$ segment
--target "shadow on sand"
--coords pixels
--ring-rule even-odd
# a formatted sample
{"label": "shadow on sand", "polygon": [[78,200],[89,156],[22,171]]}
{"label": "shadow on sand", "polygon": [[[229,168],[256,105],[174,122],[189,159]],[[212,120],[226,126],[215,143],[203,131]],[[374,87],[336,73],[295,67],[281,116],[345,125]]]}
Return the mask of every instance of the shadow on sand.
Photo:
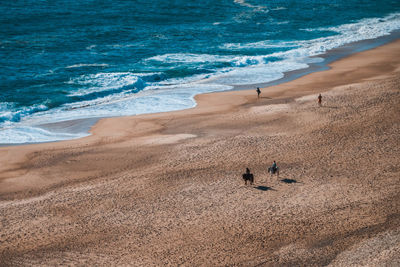
{"label": "shadow on sand", "polygon": [[286,179],[282,179],[281,181],[288,184],[297,183],[299,183],[297,181],[293,179],[289,179],[285,178]]}
{"label": "shadow on sand", "polygon": [[324,105],[320,106],[321,108],[334,109],[339,109],[339,107],[335,106],[325,106]]}
{"label": "shadow on sand", "polygon": [[276,191],[276,190],[270,187],[264,186],[257,186],[253,188],[263,191],[267,191],[271,190],[272,191]]}

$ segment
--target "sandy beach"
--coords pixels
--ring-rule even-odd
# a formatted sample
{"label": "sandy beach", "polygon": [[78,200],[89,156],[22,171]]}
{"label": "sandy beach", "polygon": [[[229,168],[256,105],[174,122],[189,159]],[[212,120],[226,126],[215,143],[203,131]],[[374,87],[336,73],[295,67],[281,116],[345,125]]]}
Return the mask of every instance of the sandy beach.
{"label": "sandy beach", "polygon": [[[197,107],[182,111],[127,117],[101,119],[91,130],[92,135],[78,140],[0,148],[0,266],[60,265],[119,266],[342,266],[400,266],[400,40],[389,44],[353,55],[330,64],[331,70],[312,73],[290,82],[262,89],[261,98],[257,99],[255,90],[235,91],[200,95],[196,97]],[[255,185],[245,185],[241,177],[247,166],[255,176]],[[275,159],[281,171],[279,177],[268,175],[267,170]],[[317,96],[321,92],[323,97],[321,108],[317,104]]]}

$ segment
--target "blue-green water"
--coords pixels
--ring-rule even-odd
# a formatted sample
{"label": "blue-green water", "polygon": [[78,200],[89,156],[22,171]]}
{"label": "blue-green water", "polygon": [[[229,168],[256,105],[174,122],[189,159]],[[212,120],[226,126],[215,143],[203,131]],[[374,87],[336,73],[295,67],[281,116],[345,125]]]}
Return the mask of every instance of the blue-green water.
{"label": "blue-green water", "polygon": [[311,63],[324,61],[317,56],[329,50],[352,42],[385,36],[400,28],[400,1],[385,0],[377,1],[342,0],[338,1],[290,1],[286,0],[264,1],[257,0],[177,1],[101,1],[91,0],[71,1],[3,0],[0,6],[0,143],[13,143],[36,142],[75,138],[85,134],[53,133],[36,126],[44,123],[83,118],[128,115],[175,110],[194,106],[193,96],[199,93],[231,89],[235,85],[264,83],[282,78],[284,72],[305,68]]}

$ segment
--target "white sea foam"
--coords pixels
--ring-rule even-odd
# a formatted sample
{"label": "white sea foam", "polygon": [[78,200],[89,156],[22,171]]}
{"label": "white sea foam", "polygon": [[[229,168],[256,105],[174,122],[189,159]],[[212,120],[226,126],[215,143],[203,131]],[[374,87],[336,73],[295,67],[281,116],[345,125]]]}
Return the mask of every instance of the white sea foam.
{"label": "white sea foam", "polygon": [[64,68],[68,69],[73,68],[90,67],[107,67],[110,65],[103,63],[99,63],[87,64],[81,63],[83,64],[79,64],[71,65]]}
{"label": "white sea foam", "polygon": [[291,22],[289,21],[274,21],[276,22],[272,22],[272,24],[279,25],[289,24]]}
{"label": "white sea foam", "polygon": [[[215,76],[210,79],[213,83],[231,85],[238,85],[255,84],[264,83],[276,80],[283,78],[285,72],[300,69],[307,68],[309,62],[306,60],[301,61],[281,60],[283,61],[271,62],[254,66],[250,66],[242,68],[236,68],[225,72]],[[322,60],[320,59],[315,59],[315,61]]]}
{"label": "white sea foam", "polygon": [[93,100],[67,104],[52,110],[35,113],[27,116],[17,123],[10,123],[7,127],[0,130],[0,144],[5,143],[14,144],[18,143],[41,142],[45,142],[70,139],[78,138],[87,135],[87,133],[80,133],[72,134],[68,133],[50,132],[37,126],[42,124],[84,118],[134,115],[179,110],[194,107],[196,104],[193,97],[197,94],[219,91],[225,91],[231,89],[231,86],[216,84],[187,83],[159,87],[155,86],[151,86],[146,90],[135,94],[123,93],[118,93]]}
{"label": "white sea foam", "polygon": [[195,75],[182,78],[172,78],[162,81],[155,83],[150,86],[146,87],[146,89],[149,88],[153,88],[151,87],[157,86],[159,89],[166,88],[166,86],[173,86],[180,85],[185,86],[186,84],[197,83],[195,82],[200,82],[209,78],[216,75],[218,73],[212,73],[214,74],[208,73],[210,74],[197,74]]}
{"label": "white sea foam", "polygon": [[278,6],[278,7],[270,9],[271,10],[275,11],[282,10],[286,10],[287,8],[286,7]]}
{"label": "white sea foam", "polygon": [[138,75],[133,73],[127,72],[120,72],[116,73],[100,73],[87,75],[83,75],[77,78],[72,79],[67,83],[72,84],[76,84],[90,86],[89,88],[84,88],[70,93],[69,96],[82,96],[94,93],[99,92],[116,89],[124,87],[131,86],[141,89],[144,87],[143,82]]}
{"label": "white sea foam", "polygon": [[183,109],[193,107],[195,103],[192,98],[197,94],[209,92],[229,90],[232,86],[213,84],[208,84],[188,83],[186,84],[180,84],[165,86],[150,86],[144,91],[133,94],[119,93],[88,101],[83,101],[65,105],[57,111],[53,112],[48,115],[61,121],[65,119],[78,118],[94,116],[118,116],[151,113]]}
{"label": "white sea foam", "polygon": [[386,35],[395,30],[400,29],[400,13],[394,13],[382,18],[373,18],[363,19],[357,22],[330,27],[322,27],[314,29],[307,29],[310,30],[327,31],[331,31],[339,33],[345,35],[345,37],[349,37],[350,35],[354,35],[354,37],[350,39],[350,42],[354,42],[354,40],[360,40],[371,39]]}
{"label": "white sea foam", "polygon": [[196,63],[217,62],[229,62],[235,57],[233,56],[226,56],[218,55],[204,54],[182,53],[176,53],[172,54],[167,54],[155,56],[149,58],[144,61],[157,61],[163,63]]}
{"label": "white sea foam", "polygon": [[264,40],[266,41],[262,41],[250,43],[228,43],[221,46],[220,47],[221,49],[232,50],[254,49],[259,49],[280,48],[284,48],[299,47],[299,43],[295,41],[286,41]]}
{"label": "white sea foam", "polygon": [[15,103],[11,102],[0,102],[0,112],[8,111],[15,106]]}
{"label": "white sea foam", "polygon": [[158,61],[163,63],[184,64],[194,64],[197,66],[202,63],[210,63],[221,62],[230,63],[234,67],[243,67],[253,65],[263,64],[267,61],[268,55],[264,56],[265,55],[259,56],[246,56],[224,55],[197,54],[185,53],[181,53],[177,54],[167,54],[155,56],[150,58],[146,59],[146,61]]}
{"label": "white sea foam", "polygon": [[[278,79],[283,77],[283,73],[288,71],[305,68],[311,63],[321,62],[324,59],[318,58],[312,58],[327,51],[341,46],[345,44],[362,40],[371,39],[386,35],[395,30],[400,29],[400,13],[388,15],[384,18],[376,18],[364,19],[354,23],[341,25],[336,27],[319,28],[314,30],[323,31],[335,31],[337,35],[308,40],[292,41],[283,41],[279,42],[266,40],[261,42],[249,43],[226,44],[220,48],[229,50],[282,48],[280,47],[293,48],[286,51],[278,52],[262,56],[220,57],[216,60],[226,60],[234,66],[241,69],[226,69],[209,78],[212,82],[217,83],[236,85],[263,83]],[[280,58],[280,61],[272,62],[268,62],[273,58]],[[209,55],[205,58],[209,59]]]}
{"label": "white sea foam", "polygon": [[22,126],[17,127],[0,129],[0,144],[18,144],[38,142],[45,142],[54,141],[67,140],[74,139],[89,135],[88,133],[79,133],[75,134],[63,133],[57,133],[48,131],[38,127]]}
{"label": "white sea foam", "polygon": [[382,18],[374,18],[364,19],[354,23],[346,24],[333,27],[324,27],[313,29],[302,29],[306,31],[331,31],[337,33],[336,35],[309,40],[289,41],[283,41],[279,42],[266,40],[266,41],[251,43],[231,43],[221,46],[222,49],[232,50],[253,49],[281,47],[294,47],[290,50],[271,54],[268,56],[286,58],[303,57],[301,58],[322,54],[329,50],[339,47],[346,44],[358,41],[377,38],[383,36],[388,35],[395,30],[400,29],[400,13],[395,13]]}
{"label": "white sea foam", "polygon": [[6,126],[11,123],[15,122],[19,122],[24,116],[28,116],[33,113],[43,111],[48,109],[47,105],[42,104],[38,104],[27,107],[20,108],[16,108],[14,104],[13,103],[9,103],[5,102],[7,103],[2,103],[2,105],[0,105],[0,122],[3,127]]}
{"label": "white sea foam", "polygon": [[259,12],[263,12],[267,13],[268,12],[268,8],[265,6],[261,6],[253,5],[249,3],[244,0],[234,0],[234,3],[239,4],[239,5],[253,9],[255,11]]}
{"label": "white sea foam", "polygon": [[98,46],[96,45],[91,45],[85,48],[88,50],[92,50],[94,48]]}
{"label": "white sea foam", "polygon": [[115,44],[111,45],[106,45],[109,47],[116,48],[120,49],[118,48],[128,48],[135,47],[138,45],[136,44]]}
{"label": "white sea foam", "polygon": [[312,56],[324,53],[328,50],[339,47],[346,44],[359,41],[378,38],[379,37],[387,35],[396,30],[400,29],[400,13],[395,13],[382,18],[372,18],[360,20],[359,22],[332,27],[326,27],[314,29],[308,29],[309,31],[313,30],[322,31],[330,31],[338,33],[337,35],[319,38],[312,40],[299,42],[299,43],[303,51],[296,51],[296,53],[305,54],[308,56]]}

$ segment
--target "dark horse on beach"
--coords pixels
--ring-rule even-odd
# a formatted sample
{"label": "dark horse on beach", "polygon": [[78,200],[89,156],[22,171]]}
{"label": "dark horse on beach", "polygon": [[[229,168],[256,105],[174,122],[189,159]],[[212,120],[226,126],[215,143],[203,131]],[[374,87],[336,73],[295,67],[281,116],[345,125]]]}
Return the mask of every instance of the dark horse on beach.
{"label": "dark horse on beach", "polygon": [[243,173],[243,177],[242,175],[244,182],[245,180],[245,185],[247,185],[247,181],[251,182],[250,183],[251,186],[254,182],[254,175],[250,173],[250,174],[245,173],[244,175]]}
{"label": "dark horse on beach", "polygon": [[250,171],[247,167],[246,169],[246,173],[243,174],[242,177],[245,182],[245,185],[247,185],[247,181],[251,182],[250,183],[251,186],[254,182],[254,176],[251,172],[250,174]]}

